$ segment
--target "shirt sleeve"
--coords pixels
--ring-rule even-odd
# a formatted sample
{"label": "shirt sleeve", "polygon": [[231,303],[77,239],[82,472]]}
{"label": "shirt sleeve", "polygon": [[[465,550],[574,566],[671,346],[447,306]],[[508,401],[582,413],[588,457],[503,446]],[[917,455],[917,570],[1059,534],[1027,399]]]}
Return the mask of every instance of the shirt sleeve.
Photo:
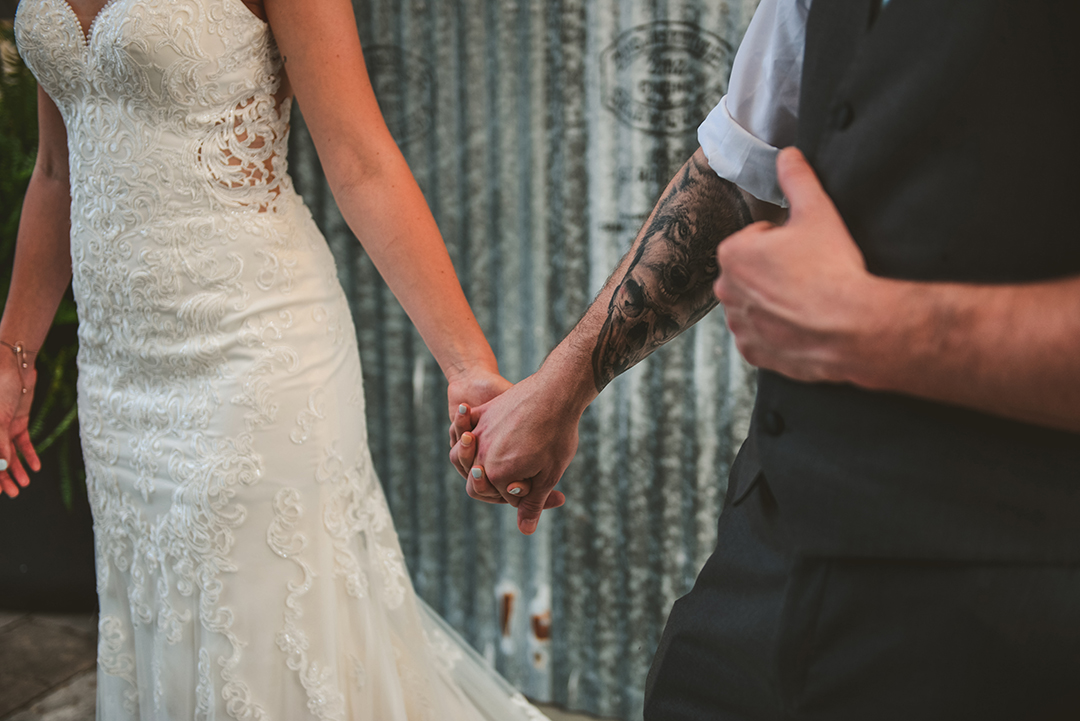
{"label": "shirt sleeve", "polygon": [[778,186],[775,165],[778,149],[793,144],[796,138],[798,106],[805,41],[805,24],[811,0],[762,0],[749,26],[735,57],[727,93],[699,127],[698,139],[711,167],[722,177],[734,183],[759,199],[787,207],[787,202]]}

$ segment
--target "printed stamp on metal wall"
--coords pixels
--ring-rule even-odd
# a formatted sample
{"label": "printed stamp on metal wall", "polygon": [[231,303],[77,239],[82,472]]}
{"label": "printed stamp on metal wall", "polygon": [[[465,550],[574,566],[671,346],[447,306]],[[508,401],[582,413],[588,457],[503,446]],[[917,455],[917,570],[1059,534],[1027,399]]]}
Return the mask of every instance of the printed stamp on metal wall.
{"label": "printed stamp on metal wall", "polygon": [[734,51],[731,45],[718,36],[692,23],[669,21],[660,21],[631,29],[621,34],[601,55],[601,91],[603,104],[627,125],[655,134],[678,135],[694,130],[725,94],[728,74]]}
{"label": "printed stamp on metal wall", "polygon": [[394,139],[399,146],[427,133],[433,125],[434,107],[434,72],[430,63],[426,58],[393,45],[374,45],[364,49],[364,58],[370,80],[383,115]]}

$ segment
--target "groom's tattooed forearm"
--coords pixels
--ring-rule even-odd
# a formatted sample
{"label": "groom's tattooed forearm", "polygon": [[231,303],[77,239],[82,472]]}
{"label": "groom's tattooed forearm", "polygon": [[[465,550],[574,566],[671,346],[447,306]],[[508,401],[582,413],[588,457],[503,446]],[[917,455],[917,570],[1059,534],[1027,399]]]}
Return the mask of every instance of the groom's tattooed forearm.
{"label": "groom's tattooed forearm", "polygon": [[607,315],[592,356],[594,379],[598,391],[603,389],[612,379],[696,322],[717,304],[711,288],[719,272],[716,261],[716,246],[724,238],[751,222],[750,213],[737,187],[717,176],[699,150],[680,170],[664,192],[646,226],[640,234],[629,267],[612,294]]}

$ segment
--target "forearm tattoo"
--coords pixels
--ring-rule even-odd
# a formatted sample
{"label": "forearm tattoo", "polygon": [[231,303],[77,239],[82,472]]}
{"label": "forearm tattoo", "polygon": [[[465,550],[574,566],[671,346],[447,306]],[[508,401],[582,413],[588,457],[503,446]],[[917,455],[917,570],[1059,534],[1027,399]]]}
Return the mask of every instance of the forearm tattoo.
{"label": "forearm tattoo", "polygon": [[611,297],[606,318],[592,356],[594,380],[599,392],[615,377],[696,322],[718,303],[711,289],[719,271],[716,260],[716,247],[721,240],[751,222],[750,212],[737,187],[716,175],[700,152],[696,153],[680,170],[659,201],[652,217],[642,232],[630,264]]}

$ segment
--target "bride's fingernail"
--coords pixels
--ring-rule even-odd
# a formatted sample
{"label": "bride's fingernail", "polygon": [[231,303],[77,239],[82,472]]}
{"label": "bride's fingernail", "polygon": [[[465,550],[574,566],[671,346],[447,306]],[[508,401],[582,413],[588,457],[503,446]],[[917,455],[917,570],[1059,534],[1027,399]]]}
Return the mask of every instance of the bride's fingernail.
{"label": "bride's fingernail", "polygon": [[470,470],[473,478],[478,480],[482,478],[483,473],[481,468],[475,467]]}
{"label": "bride's fingernail", "polygon": [[461,404],[458,409],[459,413],[460,414],[464,415],[468,412],[468,408],[465,404]]}
{"label": "bride's fingernail", "polygon": [[8,469],[8,462],[4,459],[0,459],[0,472],[5,471]]}
{"label": "bride's fingernail", "polygon": [[474,439],[472,435],[468,433],[464,433],[461,437],[460,441],[462,445],[467,447],[472,445]]}
{"label": "bride's fingernail", "polygon": [[508,489],[508,492],[513,495],[520,495],[522,491],[522,487],[513,487],[515,488]]}

